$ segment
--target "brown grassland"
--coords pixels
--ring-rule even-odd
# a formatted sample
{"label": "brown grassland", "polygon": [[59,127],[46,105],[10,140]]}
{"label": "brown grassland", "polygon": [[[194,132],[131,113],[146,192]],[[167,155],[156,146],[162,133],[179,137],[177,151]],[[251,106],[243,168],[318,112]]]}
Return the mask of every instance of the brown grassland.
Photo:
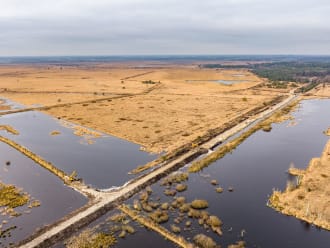
{"label": "brown grassland", "polygon": [[[147,151],[152,152],[171,151],[203,135],[206,131],[217,127],[273,99],[279,94],[284,93],[274,89],[270,90],[259,86],[264,81],[246,70],[229,70],[201,69],[196,66],[181,65],[176,67],[166,68],[153,67],[141,68],[127,65],[95,64],[96,65],[64,66],[47,66],[43,65],[27,66],[18,65],[0,67],[0,94],[4,97],[31,107],[35,105],[50,106],[47,112],[53,116],[95,129],[139,144]],[[242,82],[228,86],[212,82],[208,80],[242,80]],[[142,81],[152,80],[153,84],[147,84]]]}

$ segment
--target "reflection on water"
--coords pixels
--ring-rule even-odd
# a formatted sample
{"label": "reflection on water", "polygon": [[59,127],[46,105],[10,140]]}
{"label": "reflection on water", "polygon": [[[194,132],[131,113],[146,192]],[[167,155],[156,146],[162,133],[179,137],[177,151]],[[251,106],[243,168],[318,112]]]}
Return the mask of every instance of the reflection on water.
{"label": "reflection on water", "polygon": [[[50,224],[69,213],[85,204],[88,200],[80,194],[68,187],[64,185],[62,181],[17,151],[5,144],[0,143],[0,181],[6,184],[12,184],[31,195],[30,197],[40,201],[41,205],[38,207],[30,209],[26,206],[15,208],[15,211],[23,214],[21,216],[10,218],[6,215],[0,215],[0,224],[2,223],[2,230],[13,226],[17,227],[11,231],[11,236],[5,239],[0,238],[1,245],[7,247],[10,243],[14,243],[28,237],[37,228]],[[10,165],[6,165],[6,161],[10,161]],[[5,221],[9,222],[5,224],[1,222]]]}
{"label": "reflection on water", "polygon": [[[224,247],[241,239],[247,241],[247,247],[288,248],[308,248],[312,247],[325,248],[330,247],[330,232],[316,228],[292,217],[285,216],[266,206],[268,198],[274,188],[285,189],[288,177],[286,172],[292,162],[299,168],[305,168],[312,157],[319,157],[328,139],[323,133],[330,125],[330,115],[325,114],[330,110],[330,100],[304,100],[300,109],[293,114],[299,122],[294,126],[288,125],[290,121],[279,124],[274,124],[271,132],[260,131],[254,134],[244,142],[234,151],[197,174],[191,174],[187,182],[188,190],[184,192],[175,194],[178,196],[184,196],[187,203],[197,199],[206,199],[209,203],[208,213],[216,215],[223,221],[223,236],[219,236],[212,232],[208,232],[194,220],[192,230],[182,231],[181,235],[190,238],[201,232],[211,237]],[[174,198],[165,196],[163,192],[165,188],[156,183],[153,187],[153,199],[161,198],[161,202],[171,202]],[[222,194],[216,193],[216,187],[210,183],[212,179],[216,179],[224,190]],[[173,221],[180,213],[176,209],[171,215],[171,221],[164,225],[169,229]],[[186,218],[182,223],[177,225],[183,230]],[[229,193],[230,186],[234,191]],[[245,235],[241,238],[242,230]],[[132,199],[127,202],[132,204]]]}
{"label": "reflection on water", "polygon": [[[0,134],[12,139],[52,163],[60,169],[70,175],[74,169],[86,184],[91,184],[99,188],[108,188],[112,186],[119,186],[123,184],[134,177],[127,174],[128,172],[137,167],[155,159],[158,155],[151,155],[139,150],[139,145],[111,136],[103,136],[93,140],[94,144],[88,145],[82,137],[74,135],[72,129],[61,125],[60,122],[48,115],[34,111],[7,115],[0,117],[0,124],[5,125],[10,125],[19,131],[20,135],[12,135],[2,131]],[[54,130],[59,131],[59,135],[50,135]]]}
{"label": "reflection on water", "polygon": [[[300,109],[293,114],[297,121],[296,125],[288,125],[290,121],[279,124],[274,124],[271,132],[260,131],[255,133],[230,154],[206,168],[200,173],[190,175],[187,182],[188,190],[177,194],[177,196],[184,196],[189,203],[197,198],[204,199],[209,202],[208,212],[213,215],[217,215],[223,222],[223,233],[221,237],[211,231],[207,231],[194,220],[191,229],[184,231],[184,221],[178,225],[182,230],[180,234],[190,239],[195,235],[202,232],[211,237],[224,247],[241,239],[247,241],[247,247],[288,248],[308,248],[312,247],[325,248],[330,247],[330,233],[314,227],[294,218],[283,215],[266,206],[267,199],[273,188],[284,189],[288,178],[286,172],[291,163],[300,168],[305,168],[312,157],[319,157],[328,138],[323,133],[330,125],[330,116],[326,114],[330,108],[330,100],[304,100]],[[83,156],[82,162],[89,158],[82,153],[87,152],[95,160],[99,154],[104,153],[109,149],[101,139],[91,146],[80,145],[77,137],[72,136],[72,131],[62,127],[60,135],[53,137],[50,143],[47,134],[58,127],[54,122],[37,113],[26,113],[27,125],[23,121],[18,125],[12,125],[23,133],[15,138],[28,144],[29,139],[33,139],[31,150],[42,152],[44,157],[54,152],[58,157],[63,153],[63,158],[59,159],[56,164],[62,161],[73,164],[77,161],[77,157]],[[144,246],[148,241],[152,241],[151,247],[169,247],[174,246],[158,236],[143,228],[139,228],[137,233],[118,243],[118,247],[135,247]],[[154,202],[159,196],[161,202],[168,201],[174,199],[163,194],[164,188],[157,183],[152,186],[153,192],[151,196]],[[100,173],[104,173],[103,167],[96,163],[95,167],[90,168],[90,162],[78,164],[88,168],[84,173],[91,172],[97,179]],[[212,179],[216,179],[224,190],[223,194],[216,193],[215,186],[210,183]],[[117,167],[111,167],[110,172],[104,177],[115,181]],[[170,222],[165,224],[168,229],[179,212],[175,209],[170,215]],[[90,225],[92,226],[105,221],[105,216]],[[22,130],[27,130],[31,128],[33,135],[24,134]],[[98,144],[102,144],[97,150],[102,149],[101,153],[92,149]],[[33,123],[44,123],[44,126],[33,127]],[[127,150],[116,150],[121,154],[131,154],[124,152]],[[23,187],[25,191],[32,192],[27,185]],[[228,191],[229,187],[233,187],[233,192]],[[36,199],[43,200],[37,194]],[[41,147],[48,145],[47,149]],[[132,203],[133,198],[127,202]],[[0,117],[2,123],[4,117]],[[126,167],[125,172],[130,171]],[[83,146],[89,148],[84,150]],[[66,142],[70,143],[66,147]],[[61,144],[64,148],[60,149]],[[37,118],[38,122],[33,119]]]}

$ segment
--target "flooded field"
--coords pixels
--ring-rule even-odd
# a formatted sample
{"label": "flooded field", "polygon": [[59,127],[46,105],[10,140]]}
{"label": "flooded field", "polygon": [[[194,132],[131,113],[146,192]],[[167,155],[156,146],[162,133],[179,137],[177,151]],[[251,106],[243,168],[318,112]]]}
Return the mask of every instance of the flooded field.
{"label": "flooded field", "polygon": [[78,178],[82,178],[84,182],[98,188],[109,188],[113,186],[120,186],[134,177],[127,173],[137,167],[155,159],[158,155],[152,155],[139,150],[140,146],[127,141],[100,133],[96,136],[82,133],[82,136],[75,135],[74,125],[62,122],[48,115],[34,111],[21,113],[6,115],[0,117],[0,125],[10,125],[19,132],[19,135],[14,135],[2,130],[0,134],[11,139],[27,148],[50,162],[68,174],[76,170]]}
{"label": "flooded field", "polygon": [[[8,214],[4,214],[0,215],[0,224],[1,228],[0,247],[8,247],[10,243],[15,243],[25,238],[34,233],[35,229],[54,222],[68,214],[74,210],[84,205],[88,200],[77,192],[70,188],[64,185],[62,181],[17,151],[5,144],[0,143],[0,181],[5,184],[10,185],[14,185],[29,195],[30,200],[27,204],[13,209],[19,214],[15,217]],[[41,206],[32,207],[33,202],[38,202]]]}
{"label": "flooded field", "polygon": [[[312,157],[319,157],[328,138],[322,133],[329,127],[330,116],[326,114],[330,107],[330,100],[310,100],[301,102],[301,107],[293,113],[294,119],[286,121],[280,124],[273,124],[271,132],[260,131],[254,134],[238,147],[235,151],[214,163],[200,173],[188,174],[188,179],[177,182],[166,183],[162,181],[151,186],[148,192],[140,193],[125,203],[139,210],[140,215],[147,216],[155,216],[154,213],[164,213],[168,218],[161,225],[192,242],[195,235],[202,233],[212,238],[215,242],[223,247],[241,240],[246,242],[246,247],[288,248],[293,247],[307,248],[311,247],[326,248],[330,246],[330,233],[307,224],[292,217],[285,216],[266,206],[268,198],[274,188],[284,189],[290,177],[286,172],[291,163],[298,168],[305,168]],[[134,235],[136,244],[143,243],[149,236],[150,231],[141,228]],[[212,231],[210,220],[210,216],[217,216],[220,221],[219,226]],[[124,240],[120,239],[117,247],[129,247],[130,237]],[[196,199],[207,200],[206,206],[191,204]],[[161,241],[155,241],[154,246],[164,247]],[[187,166],[180,171],[186,173]],[[104,221],[110,225],[110,221]]]}

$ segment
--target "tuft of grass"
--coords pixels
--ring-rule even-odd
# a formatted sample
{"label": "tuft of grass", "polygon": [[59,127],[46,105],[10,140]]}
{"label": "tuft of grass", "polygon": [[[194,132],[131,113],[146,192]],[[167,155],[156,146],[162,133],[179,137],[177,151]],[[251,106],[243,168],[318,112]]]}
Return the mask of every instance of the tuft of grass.
{"label": "tuft of grass", "polygon": [[41,206],[41,205],[40,201],[36,200],[35,200],[31,202],[29,206],[29,208],[33,208]]}
{"label": "tuft of grass", "polygon": [[187,189],[187,185],[183,184],[180,184],[176,185],[176,191],[181,192],[185,191]]}
{"label": "tuft of grass", "polygon": [[128,225],[123,225],[122,227],[122,231],[124,231],[130,234],[136,233],[135,232],[135,230],[132,226]]}
{"label": "tuft of grass", "polygon": [[244,245],[246,245],[244,241],[239,241],[234,244],[229,245],[228,248],[245,248],[246,246]]}
{"label": "tuft of grass", "polygon": [[218,184],[217,180],[211,180],[211,184],[215,186],[218,185]]}
{"label": "tuft of grass", "polygon": [[112,234],[100,233],[94,233],[91,229],[87,229],[82,232],[77,236],[73,237],[66,243],[66,247],[69,248],[94,248],[107,247],[107,248],[112,246],[116,243],[116,239]]}
{"label": "tuft of grass", "polygon": [[205,200],[197,199],[191,202],[191,207],[194,209],[203,209],[208,208],[208,202]]}
{"label": "tuft of grass", "polygon": [[51,132],[50,135],[55,136],[60,134],[60,131],[55,130]]}
{"label": "tuft of grass", "polygon": [[171,225],[171,231],[174,233],[180,233],[181,232],[181,228],[180,227],[175,225]]}
{"label": "tuft of grass", "polygon": [[9,133],[16,135],[19,135],[19,132],[11,126],[9,125],[0,125],[0,130],[4,130],[8,132]]}
{"label": "tuft of grass", "polygon": [[7,185],[0,182],[0,206],[3,207],[15,208],[27,204],[29,200],[29,198],[28,194],[24,193],[13,185]]}
{"label": "tuft of grass", "polygon": [[196,245],[201,248],[216,248],[216,244],[214,240],[211,238],[203,234],[196,234],[193,239]]}
{"label": "tuft of grass", "polygon": [[174,190],[169,189],[165,189],[164,192],[165,195],[168,196],[175,196],[176,195],[176,191]]}
{"label": "tuft of grass", "polygon": [[169,216],[167,212],[165,211],[158,210],[154,211],[155,212],[149,214],[149,217],[154,221],[159,224],[164,223],[165,223],[169,220]]}
{"label": "tuft of grass", "polygon": [[222,187],[218,187],[215,189],[217,193],[222,193],[223,192],[223,188]]}
{"label": "tuft of grass", "polygon": [[172,183],[180,183],[184,181],[188,180],[189,175],[188,173],[180,172],[175,172],[177,173],[173,173],[164,179],[162,180],[161,184],[162,186],[174,184]]}
{"label": "tuft of grass", "polygon": [[169,203],[165,202],[166,203],[162,203],[160,207],[162,210],[168,210],[169,208]]}

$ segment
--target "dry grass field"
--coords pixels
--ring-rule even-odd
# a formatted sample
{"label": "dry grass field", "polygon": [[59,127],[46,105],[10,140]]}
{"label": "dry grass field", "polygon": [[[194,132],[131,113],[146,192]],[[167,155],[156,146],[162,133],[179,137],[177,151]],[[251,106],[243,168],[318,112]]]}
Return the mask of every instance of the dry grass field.
{"label": "dry grass field", "polygon": [[[148,151],[153,152],[170,151],[203,135],[207,130],[218,127],[243,114],[273,99],[279,94],[284,94],[274,90],[264,90],[258,87],[263,81],[247,70],[229,70],[201,69],[196,66],[157,67],[139,68],[135,66],[113,66],[109,64],[97,64],[93,65],[49,66],[44,65],[24,66],[0,66],[0,95],[4,97],[28,106],[52,106],[46,111],[56,117],[95,129],[139,144]],[[231,85],[220,84],[211,80],[240,81]],[[148,84],[143,81],[153,81]]]}
{"label": "dry grass field", "polygon": [[308,91],[307,98],[329,98],[330,96],[330,85],[329,83],[327,84],[321,84],[316,87],[309,92]]}

